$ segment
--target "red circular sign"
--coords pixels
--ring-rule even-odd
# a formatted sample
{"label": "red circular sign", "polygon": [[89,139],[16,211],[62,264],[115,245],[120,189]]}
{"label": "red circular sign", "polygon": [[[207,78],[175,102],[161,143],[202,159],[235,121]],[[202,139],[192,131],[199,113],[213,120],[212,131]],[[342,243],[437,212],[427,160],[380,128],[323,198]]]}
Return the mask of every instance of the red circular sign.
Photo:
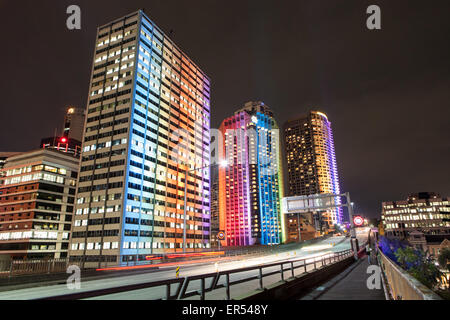
{"label": "red circular sign", "polygon": [[360,216],[354,216],[353,218],[353,222],[355,226],[362,226],[364,223],[364,219]]}
{"label": "red circular sign", "polygon": [[223,231],[219,231],[221,232],[218,232],[217,237],[219,240],[224,240],[225,238],[225,233]]}

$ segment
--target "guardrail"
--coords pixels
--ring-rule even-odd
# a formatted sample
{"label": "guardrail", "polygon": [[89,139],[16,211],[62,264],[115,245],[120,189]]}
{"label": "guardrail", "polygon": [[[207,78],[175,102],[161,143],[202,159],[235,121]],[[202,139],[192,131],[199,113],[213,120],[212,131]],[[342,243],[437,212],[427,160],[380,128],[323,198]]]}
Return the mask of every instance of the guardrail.
{"label": "guardrail", "polygon": [[[198,295],[201,300],[205,300],[207,292],[222,288],[225,288],[226,299],[231,301],[231,287],[235,285],[255,280],[258,280],[259,285],[259,289],[264,290],[264,278],[274,275],[279,274],[281,281],[285,281],[285,272],[290,272],[291,278],[295,277],[295,269],[303,269],[303,273],[307,273],[307,267],[313,265],[314,267],[313,271],[321,267],[335,263],[354,255],[351,249],[339,252],[326,254],[315,257],[309,257],[293,260],[266,264],[199,275],[156,281],[121,286],[87,291],[38,299],[41,300],[73,300],[90,298],[142,289],[146,289],[160,287],[165,287],[165,295],[156,300],[178,300]],[[231,281],[229,276],[251,271],[257,271],[257,275],[251,275],[237,280]],[[189,287],[195,281],[199,281],[200,287],[193,290],[188,291]],[[277,270],[264,273],[264,270],[275,267]],[[176,290],[172,293],[172,285],[177,284]],[[205,286],[207,278],[211,280],[210,285]],[[218,283],[223,279],[222,283]]]}
{"label": "guardrail", "polygon": [[73,264],[80,265],[76,262],[70,262],[69,264],[69,259],[64,258],[62,259],[55,259],[23,260],[15,260],[4,262],[2,267],[0,270],[0,278],[6,278],[16,276],[27,275],[40,274],[61,273],[65,273],[68,266]]}
{"label": "guardrail", "polygon": [[[183,253],[161,254],[149,255],[153,257],[149,260],[140,260],[122,261],[123,256],[118,256],[114,259],[119,262],[113,262],[105,260],[99,261],[89,261],[89,256],[85,256],[81,259],[66,258],[58,259],[43,259],[0,261],[0,278],[19,276],[23,275],[59,273],[65,273],[69,265],[78,265],[82,270],[106,267],[125,266],[139,266],[165,263],[170,262],[199,261],[203,259],[210,258],[263,255],[266,255],[288,251],[326,239],[329,236],[325,236],[297,243],[292,243],[280,245],[237,248],[229,247],[222,248],[221,253],[214,256],[206,255],[217,250],[211,249],[194,252],[189,252],[183,257]],[[193,254],[204,254],[204,256],[193,256]],[[175,255],[180,255],[180,257],[170,258]]]}
{"label": "guardrail", "polygon": [[395,300],[444,300],[416,279],[407,273],[407,272],[386,256],[379,250],[379,255],[378,259],[386,279],[388,287],[391,297]]}

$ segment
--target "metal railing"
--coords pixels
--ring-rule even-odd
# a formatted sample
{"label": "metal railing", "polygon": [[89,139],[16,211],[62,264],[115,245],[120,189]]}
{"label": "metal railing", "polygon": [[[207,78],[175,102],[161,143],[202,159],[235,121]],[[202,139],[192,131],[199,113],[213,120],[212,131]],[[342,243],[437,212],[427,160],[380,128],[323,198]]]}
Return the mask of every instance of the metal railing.
{"label": "metal railing", "polygon": [[[274,254],[297,249],[326,239],[329,236],[324,236],[298,243],[292,243],[270,246],[252,246],[239,248],[229,247],[222,248],[223,254],[212,256],[194,256],[188,255],[194,253],[202,253],[216,251],[214,248],[200,251],[189,252],[185,258],[182,253],[162,254],[155,254],[159,259],[151,260],[137,260],[123,261],[123,256],[115,256],[113,261],[107,260],[112,257],[103,256],[100,261],[90,261],[90,256],[85,256],[80,259],[67,258],[53,259],[29,259],[5,261],[0,261],[0,278],[11,277],[25,275],[59,273],[65,273],[69,265],[78,265],[82,270],[106,267],[129,266],[137,266],[157,264],[161,264],[169,262],[201,261],[207,259],[244,256],[248,258],[252,256],[261,256]],[[174,258],[169,258],[169,255],[180,254],[180,257]]]}
{"label": "metal railing", "polygon": [[378,251],[378,260],[387,283],[390,296],[395,300],[441,300],[443,299],[430,289],[428,288],[391,260],[380,250]]}
{"label": "metal railing", "polygon": [[[81,292],[57,296],[42,298],[46,300],[70,300],[83,299],[121,293],[136,290],[160,287],[165,287],[165,294],[156,300],[178,300],[187,298],[198,295],[202,301],[206,299],[206,293],[225,287],[225,296],[227,300],[231,300],[231,287],[243,283],[258,280],[258,289],[264,290],[264,278],[279,274],[281,281],[286,281],[285,276],[285,271],[291,274],[290,278],[294,278],[296,269],[302,269],[303,273],[319,270],[317,269],[343,260],[354,256],[351,250],[340,251],[340,252],[324,254],[320,256],[303,258],[248,267],[184,277],[127,285]],[[232,281],[230,276],[256,270],[256,274],[246,276],[240,279]],[[199,281],[200,287],[189,291],[190,285],[195,281]],[[209,286],[206,286],[206,280],[211,279]],[[177,285],[173,293],[172,291],[172,285]],[[314,266],[313,270],[308,270],[308,266]],[[265,272],[270,268],[277,270]]]}
{"label": "metal railing", "polygon": [[0,278],[3,277],[8,276],[10,272],[11,265],[11,261],[9,260],[0,260]]}
{"label": "metal railing", "polygon": [[5,261],[2,265],[0,269],[0,278],[24,275],[40,274],[61,273],[66,273],[67,267],[71,264],[78,264],[70,262],[66,257],[61,259],[45,259],[19,260]]}

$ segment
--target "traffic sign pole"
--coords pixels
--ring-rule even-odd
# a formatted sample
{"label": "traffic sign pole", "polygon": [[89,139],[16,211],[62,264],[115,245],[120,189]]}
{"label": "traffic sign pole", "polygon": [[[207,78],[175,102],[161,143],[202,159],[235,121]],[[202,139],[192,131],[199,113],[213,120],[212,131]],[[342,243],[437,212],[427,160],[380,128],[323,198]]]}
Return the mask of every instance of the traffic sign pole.
{"label": "traffic sign pole", "polygon": [[218,243],[219,250],[220,252],[221,241],[225,239],[225,232],[221,230],[222,231],[219,231],[217,235]]}

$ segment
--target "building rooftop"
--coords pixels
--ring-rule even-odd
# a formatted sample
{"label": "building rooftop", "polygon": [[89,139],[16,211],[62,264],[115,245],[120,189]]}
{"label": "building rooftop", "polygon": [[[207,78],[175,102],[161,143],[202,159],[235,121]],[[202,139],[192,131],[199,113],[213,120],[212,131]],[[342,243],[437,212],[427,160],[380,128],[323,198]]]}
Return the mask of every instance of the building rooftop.
{"label": "building rooftop", "polygon": [[268,116],[273,117],[273,113],[271,109],[261,101],[249,101],[244,104],[244,107],[241,108],[236,111],[235,114],[241,113],[241,112],[245,111],[251,114],[253,114],[257,112],[259,112]]}
{"label": "building rooftop", "polygon": [[0,158],[6,158],[17,155],[22,153],[24,152],[0,152]]}
{"label": "building rooftop", "polygon": [[425,235],[425,238],[428,244],[432,243],[439,244],[443,242],[446,239],[450,240],[450,234],[446,234],[448,235]]}

